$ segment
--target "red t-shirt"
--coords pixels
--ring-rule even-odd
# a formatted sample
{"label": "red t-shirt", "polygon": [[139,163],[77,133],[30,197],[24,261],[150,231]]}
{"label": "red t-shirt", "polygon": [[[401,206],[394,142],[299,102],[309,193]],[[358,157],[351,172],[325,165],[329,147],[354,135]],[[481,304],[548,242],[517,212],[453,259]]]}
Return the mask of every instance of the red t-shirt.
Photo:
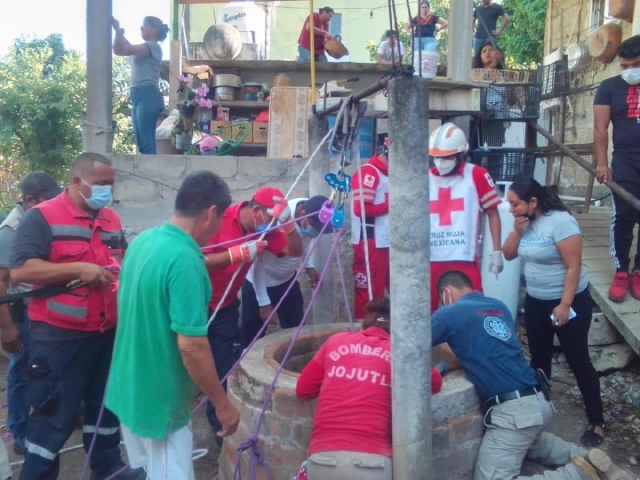
{"label": "red t-shirt", "polygon": [[[227,266],[220,270],[209,270],[209,275],[212,286],[212,297],[209,305],[212,310],[216,308],[235,272],[240,268],[241,270],[234,283],[221,308],[226,307],[236,299],[252,263],[240,263]],[[244,230],[240,222],[240,210],[249,202],[245,202],[233,205],[226,209],[219,232],[208,242],[207,246],[214,245],[234,240],[239,240],[219,248],[207,249],[207,253],[217,253],[224,252],[233,246],[245,243],[244,236],[250,233]],[[282,252],[288,245],[287,235],[279,231],[274,231],[266,235],[265,240],[269,241],[267,250],[277,256],[282,256]]]}
{"label": "red t-shirt", "polygon": [[[472,178],[479,200],[479,202],[483,210],[497,209],[501,202],[499,194],[490,175],[486,169],[477,165],[472,165]],[[430,169],[430,173],[436,176],[440,176],[438,169],[434,167]],[[463,162],[459,168],[461,168],[464,164]],[[461,173],[455,173],[461,175]]]}
{"label": "red t-shirt", "polygon": [[[310,22],[310,17],[307,16],[297,43],[307,50],[311,50],[310,45],[310,32],[305,29]],[[322,55],[324,52],[325,38],[317,33],[314,36],[315,49],[314,51],[316,55]],[[314,27],[318,28],[326,32],[328,31],[328,24],[320,24],[320,13],[314,13]]]}

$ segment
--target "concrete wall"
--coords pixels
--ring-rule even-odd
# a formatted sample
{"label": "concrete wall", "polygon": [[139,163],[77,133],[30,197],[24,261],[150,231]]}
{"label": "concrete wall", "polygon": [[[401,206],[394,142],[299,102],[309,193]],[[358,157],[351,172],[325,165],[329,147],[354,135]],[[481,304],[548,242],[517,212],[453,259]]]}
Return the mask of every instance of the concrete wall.
{"label": "concrete wall", "polygon": [[[382,36],[389,27],[389,20],[386,6],[379,8],[380,4],[374,4],[369,0],[335,0],[315,4],[315,11],[324,6],[331,6],[337,13],[342,13],[342,34],[343,42],[350,51],[351,61],[356,62],[370,62],[366,46],[369,41],[379,43]],[[270,45],[268,58],[274,60],[294,60],[297,56],[297,41],[304,22],[309,13],[309,3],[305,0],[280,2],[271,10],[270,21]],[[207,29],[214,24],[219,12],[225,4],[206,4],[204,5],[191,5],[189,18],[190,26],[189,39],[193,42],[201,42]],[[406,10],[398,9],[399,21],[406,21]],[[373,10],[373,19],[369,16]],[[259,1],[255,4],[263,6]]]}
{"label": "concrete wall", "polygon": [[[221,176],[229,184],[234,202],[249,200],[257,190],[263,186],[274,186],[286,194],[308,159],[279,159],[252,157],[230,157],[174,156],[168,155],[146,156],[141,155],[131,156],[113,155],[111,158],[116,169],[116,183],[114,191],[114,208],[121,217],[124,231],[130,241],[142,231],[162,223],[171,216],[177,190],[185,176],[197,170],[210,170]],[[349,239],[345,237],[342,241],[340,250],[346,277],[345,279],[350,299],[349,307],[352,308],[353,284],[351,272],[352,254]],[[342,290],[338,275],[337,267],[335,263],[331,268],[335,278],[335,288],[336,300],[334,304],[336,317],[346,319]],[[307,196],[309,190],[308,175],[304,174],[290,198]],[[304,273],[300,283],[306,298],[310,297],[307,277]],[[326,196],[330,194],[328,186]],[[316,266],[320,272],[322,266]]]}

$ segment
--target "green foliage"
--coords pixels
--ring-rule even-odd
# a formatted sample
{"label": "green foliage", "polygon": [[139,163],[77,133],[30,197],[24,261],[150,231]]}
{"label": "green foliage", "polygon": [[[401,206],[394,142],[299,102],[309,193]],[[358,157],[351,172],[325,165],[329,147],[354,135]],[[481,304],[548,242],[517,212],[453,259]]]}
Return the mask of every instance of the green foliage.
{"label": "green foliage", "polygon": [[135,154],[135,141],[131,117],[131,100],[129,90],[130,71],[128,58],[115,56],[113,60],[113,81],[112,86],[113,102],[113,121],[115,126],[112,149],[112,153],[123,154]]}
{"label": "green foliage", "polygon": [[21,39],[17,40],[7,55],[0,60],[0,160],[6,169],[6,163],[17,163],[17,173],[42,169],[58,179],[63,179],[66,165],[82,148],[82,143],[79,122],[84,113],[85,97],[85,67],[78,53],[65,50],[59,35],[52,35],[46,38],[28,41]]}
{"label": "green foliage", "polygon": [[547,5],[547,0],[504,0],[503,5],[511,20],[503,34],[499,39],[498,44],[504,51],[508,68],[534,68],[542,63],[544,50],[543,45]]}

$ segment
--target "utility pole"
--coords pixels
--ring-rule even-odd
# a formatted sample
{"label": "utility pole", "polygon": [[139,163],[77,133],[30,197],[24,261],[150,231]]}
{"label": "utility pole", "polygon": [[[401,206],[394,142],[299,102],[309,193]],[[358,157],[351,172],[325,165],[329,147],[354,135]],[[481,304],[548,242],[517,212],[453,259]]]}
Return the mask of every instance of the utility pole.
{"label": "utility pole", "polygon": [[86,0],[87,66],[86,72],[87,84],[87,103],[86,120],[81,123],[83,135],[84,150],[103,154],[110,153],[113,137],[112,114],[112,22],[112,0]]}
{"label": "utility pole", "polygon": [[428,80],[416,76],[412,78],[400,77],[388,82],[390,150],[389,154],[390,210],[391,337],[392,353],[392,390],[393,480],[433,480],[432,455],[430,275],[429,178]]}
{"label": "utility pole", "polygon": [[[313,324],[326,324],[335,323],[334,304],[334,279],[333,268],[329,267],[328,273],[324,278],[321,286],[313,306]],[[323,144],[309,168],[309,196],[322,195],[328,196],[330,188],[323,177],[330,171],[330,160],[327,146]],[[312,117],[309,121],[309,138],[310,154],[321,143],[328,131],[328,119]],[[327,262],[332,245],[331,235],[321,235],[317,240],[318,244],[312,255],[315,265],[323,265]]]}

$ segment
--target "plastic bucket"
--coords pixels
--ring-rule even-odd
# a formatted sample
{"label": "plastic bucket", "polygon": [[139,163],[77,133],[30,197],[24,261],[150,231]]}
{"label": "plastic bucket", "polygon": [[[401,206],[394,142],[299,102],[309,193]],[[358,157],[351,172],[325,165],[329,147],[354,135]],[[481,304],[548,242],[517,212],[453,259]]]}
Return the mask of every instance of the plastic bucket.
{"label": "plastic bucket", "polygon": [[435,78],[437,73],[437,69],[440,58],[440,56],[437,52],[425,51],[414,51],[413,57],[414,75],[420,75],[425,78]]}

